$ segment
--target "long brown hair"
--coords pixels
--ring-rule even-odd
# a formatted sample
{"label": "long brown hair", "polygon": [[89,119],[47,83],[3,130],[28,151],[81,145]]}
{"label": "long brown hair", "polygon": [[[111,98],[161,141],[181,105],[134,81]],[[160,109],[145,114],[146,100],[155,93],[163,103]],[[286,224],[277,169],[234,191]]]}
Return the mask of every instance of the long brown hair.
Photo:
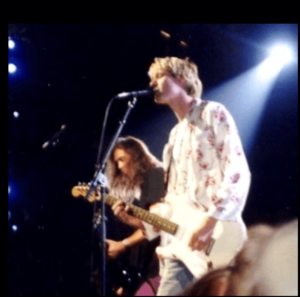
{"label": "long brown hair", "polygon": [[[106,170],[106,176],[108,180],[110,188],[123,186],[127,189],[132,189],[141,186],[145,180],[146,173],[150,170],[156,167],[162,167],[162,163],[150,152],[146,144],[142,141],[132,136],[126,136],[118,139],[116,144],[113,150],[107,163]],[[113,157],[115,149],[121,149],[130,154],[131,158],[130,166],[132,166],[134,173],[135,173],[133,179],[129,179],[127,176],[123,175],[121,171],[117,167],[116,163],[114,161]]]}

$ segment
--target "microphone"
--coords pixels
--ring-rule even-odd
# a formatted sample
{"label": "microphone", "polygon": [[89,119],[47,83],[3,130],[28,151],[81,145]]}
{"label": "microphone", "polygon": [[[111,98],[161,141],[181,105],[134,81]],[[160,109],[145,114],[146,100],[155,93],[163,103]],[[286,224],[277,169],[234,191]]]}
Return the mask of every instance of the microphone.
{"label": "microphone", "polygon": [[119,94],[114,98],[120,99],[124,99],[130,97],[138,97],[142,96],[153,95],[155,93],[153,89],[151,88],[143,90],[128,92],[124,92]]}

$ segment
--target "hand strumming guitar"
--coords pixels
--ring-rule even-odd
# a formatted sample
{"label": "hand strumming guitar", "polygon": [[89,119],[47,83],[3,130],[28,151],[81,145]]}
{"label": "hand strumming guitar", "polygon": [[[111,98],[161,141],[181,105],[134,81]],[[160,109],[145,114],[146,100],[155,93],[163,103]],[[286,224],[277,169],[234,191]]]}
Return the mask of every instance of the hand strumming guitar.
{"label": "hand strumming guitar", "polygon": [[205,248],[207,244],[210,240],[214,230],[214,228],[218,220],[212,217],[206,217],[200,227],[192,236],[191,241],[190,239],[189,246],[190,246],[192,250],[201,250]]}

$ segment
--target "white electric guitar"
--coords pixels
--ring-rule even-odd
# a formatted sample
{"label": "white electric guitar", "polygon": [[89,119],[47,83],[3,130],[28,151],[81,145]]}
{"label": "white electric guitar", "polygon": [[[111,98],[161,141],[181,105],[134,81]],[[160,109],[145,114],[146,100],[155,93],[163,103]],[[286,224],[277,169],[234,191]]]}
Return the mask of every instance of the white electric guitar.
{"label": "white electric guitar", "polygon": [[[163,231],[161,235],[165,232],[172,235],[170,237],[171,241],[165,248],[158,247],[157,252],[162,255],[167,254],[171,254],[176,258],[182,261],[189,269],[193,275],[197,278],[201,277],[206,268],[202,266],[211,261],[214,269],[228,265],[243,245],[247,237],[246,227],[242,221],[238,222],[230,221],[218,221],[215,227],[211,239],[204,249],[200,251],[191,249],[188,245],[193,234],[199,227],[203,219],[206,215],[204,211],[201,216],[201,213],[193,204],[183,203],[183,199],[177,199],[177,196],[167,197],[172,200],[172,208],[167,219],[131,204],[127,204],[131,210],[133,215],[139,218],[143,221],[151,225],[158,227]],[[73,197],[86,196],[90,186],[80,185],[72,188],[71,192]],[[118,199],[107,194],[104,202],[112,206]],[[90,197],[88,201],[92,202],[96,200],[100,200],[100,196],[96,190]]]}

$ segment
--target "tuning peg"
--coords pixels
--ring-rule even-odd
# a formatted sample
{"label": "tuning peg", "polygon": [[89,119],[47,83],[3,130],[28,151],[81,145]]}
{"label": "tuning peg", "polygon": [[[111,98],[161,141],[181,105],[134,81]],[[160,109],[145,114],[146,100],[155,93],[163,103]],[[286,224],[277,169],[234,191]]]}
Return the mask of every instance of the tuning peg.
{"label": "tuning peg", "polygon": [[81,182],[78,182],[78,186],[81,186]]}

